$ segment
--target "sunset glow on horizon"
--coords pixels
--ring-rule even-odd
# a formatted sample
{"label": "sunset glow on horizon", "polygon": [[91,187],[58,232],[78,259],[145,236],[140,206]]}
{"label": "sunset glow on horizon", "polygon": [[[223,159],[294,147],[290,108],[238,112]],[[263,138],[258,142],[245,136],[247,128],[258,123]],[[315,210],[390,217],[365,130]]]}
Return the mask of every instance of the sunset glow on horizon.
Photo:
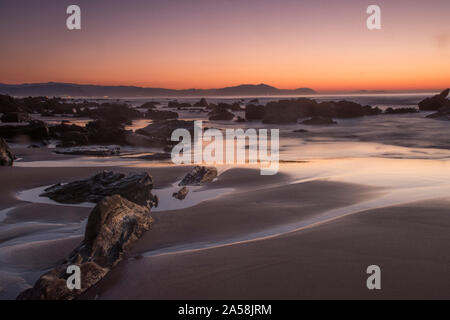
{"label": "sunset glow on horizon", "polygon": [[[124,1],[76,1],[82,11],[82,31],[70,31],[65,28],[66,9],[73,1],[20,1],[0,3],[0,40],[3,44],[0,53],[0,83],[66,82],[84,84],[115,85],[130,85],[179,89],[196,88],[217,88],[247,83],[255,84],[264,83],[283,89],[306,87],[319,91],[378,90],[421,90],[450,87],[450,0],[438,0],[429,2],[414,0],[376,1],[270,0],[239,0],[146,1],[142,0]],[[366,8],[371,4],[378,4],[382,11],[382,30],[371,31],[366,28]]]}

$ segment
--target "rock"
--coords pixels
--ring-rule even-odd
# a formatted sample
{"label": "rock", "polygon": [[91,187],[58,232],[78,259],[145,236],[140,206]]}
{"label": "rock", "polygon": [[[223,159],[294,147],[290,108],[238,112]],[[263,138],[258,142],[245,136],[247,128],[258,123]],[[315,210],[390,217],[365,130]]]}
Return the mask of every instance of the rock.
{"label": "rock", "polygon": [[219,121],[223,120],[228,121],[233,119],[234,118],[234,114],[230,112],[225,108],[218,106],[219,107],[215,107],[208,115],[209,115],[209,120],[212,121]]}
{"label": "rock", "polygon": [[387,114],[397,114],[414,113],[418,113],[419,111],[415,108],[398,108],[394,109],[390,107],[391,108],[386,109],[384,113]]}
{"label": "rock", "polygon": [[187,174],[179,184],[179,186],[199,186],[212,181],[217,177],[218,173],[216,168],[212,167],[196,166],[191,172]]}
{"label": "rock", "polygon": [[97,156],[101,157],[114,156],[120,156],[120,146],[91,146],[89,147],[78,147],[66,148],[56,149],[54,152],[58,154],[75,155]]}
{"label": "rock", "polygon": [[427,118],[429,118],[437,120],[450,120],[450,106],[444,106],[446,107],[441,107],[437,112],[427,116]]}
{"label": "rock", "polygon": [[20,109],[19,103],[13,97],[6,95],[0,95],[0,113],[18,112]]}
{"label": "rock", "polygon": [[141,156],[136,157],[136,159],[146,160],[151,161],[162,161],[171,159],[171,153],[151,153],[153,154],[149,154]]}
{"label": "rock", "polygon": [[37,120],[33,120],[27,125],[15,125],[17,126],[10,125],[0,126],[0,136],[6,138],[13,138],[19,136],[26,136],[32,140],[37,141],[46,140],[50,137],[49,133],[49,129],[46,123],[42,121]]}
{"label": "rock", "polygon": [[303,124],[308,125],[331,125],[336,124],[338,123],[332,120],[334,119],[327,117],[315,116],[317,117],[312,117],[311,119],[305,120],[301,123]]}
{"label": "rock", "polygon": [[137,130],[136,133],[147,137],[156,145],[161,147],[176,144],[177,142],[171,141],[171,136],[174,130],[181,128],[189,130],[192,134],[194,131],[194,121],[174,120],[162,120],[156,121],[144,128]]}
{"label": "rock", "polygon": [[156,103],[154,102],[148,102],[144,103],[144,104],[140,106],[140,108],[145,109],[155,109],[156,107]]}
{"label": "rock", "polygon": [[5,123],[16,123],[27,122],[31,120],[30,116],[26,113],[16,112],[12,112],[10,113],[6,113],[1,117],[1,121]]}
{"label": "rock", "polygon": [[419,109],[422,111],[436,111],[443,107],[450,106],[450,100],[446,99],[450,92],[450,88],[441,92],[441,93],[430,98],[427,98],[423,100],[419,103]]}
{"label": "rock", "polygon": [[174,192],[172,196],[177,199],[180,200],[184,200],[189,192],[189,191],[185,186],[179,190],[179,191],[175,193]]}
{"label": "rock", "polygon": [[106,120],[96,120],[90,122],[86,124],[86,130],[87,128],[90,143],[99,144],[124,144],[126,141],[125,137],[126,131],[122,123],[111,122]]}
{"label": "rock", "polygon": [[175,101],[170,101],[168,104],[168,108],[175,108],[179,109],[186,108],[191,108],[192,106],[191,104],[187,103],[179,103],[178,101],[174,100]]}
{"label": "rock", "polygon": [[206,99],[204,98],[203,97],[200,101],[194,104],[194,107],[208,107],[208,103]]}
{"label": "rock", "polygon": [[295,130],[292,132],[297,133],[306,133],[310,131],[303,129],[297,129],[299,130]]}
{"label": "rock", "polygon": [[179,119],[177,118],[179,117],[178,113],[170,111],[164,111],[150,110],[146,113],[145,117],[149,119],[156,120]]}
{"label": "rock", "polygon": [[11,166],[13,165],[14,157],[6,141],[1,137],[0,138],[0,166]]}
{"label": "rock", "polygon": [[[84,239],[80,245],[70,254],[68,258],[52,270],[43,275],[38,279],[33,288],[24,291],[16,298],[20,300],[73,300],[85,292],[99,281],[115,266],[122,260],[140,237],[150,229],[153,220],[147,207],[140,206],[117,195],[109,197],[103,198],[91,212],[87,224]],[[71,290],[67,288],[67,280],[69,276],[66,269],[72,265],[80,266],[81,278],[81,289]]]}
{"label": "rock", "polygon": [[256,120],[262,120],[264,117],[265,107],[261,105],[258,105],[250,104],[246,106],[245,111],[245,119],[249,121]]}
{"label": "rock", "polygon": [[157,199],[151,192],[153,185],[152,177],[147,172],[135,173],[130,173],[127,175],[110,171],[104,171],[85,180],[76,181],[65,184],[57,184],[44,190],[44,193],[39,196],[43,197],[47,197],[57,202],[71,204],[77,204],[85,202],[89,202],[98,203],[104,196],[120,195],[128,200],[143,206],[155,206],[157,203]]}
{"label": "rock", "polygon": [[259,103],[259,99],[256,98],[251,100],[248,102],[251,104],[258,104]]}
{"label": "rock", "polygon": [[132,120],[144,118],[144,114],[139,111],[124,104],[110,103],[104,103],[94,109],[84,109],[80,116],[88,117],[99,120],[103,120],[117,124],[131,124]]}

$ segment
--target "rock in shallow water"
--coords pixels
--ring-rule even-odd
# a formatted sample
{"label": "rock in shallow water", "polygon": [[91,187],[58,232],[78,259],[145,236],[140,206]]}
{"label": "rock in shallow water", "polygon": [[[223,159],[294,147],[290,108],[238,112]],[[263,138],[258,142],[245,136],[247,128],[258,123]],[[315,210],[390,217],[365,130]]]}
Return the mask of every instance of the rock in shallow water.
{"label": "rock in shallow water", "polygon": [[212,181],[217,177],[218,173],[216,168],[212,167],[204,167],[196,166],[191,172],[187,174],[179,184],[179,186],[199,186]]}
{"label": "rock in shallow water", "polygon": [[[90,214],[86,228],[84,240],[69,256],[64,262],[39,278],[33,288],[27,289],[18,296],[17,300],[70,300],[77,297],[99,281],[116,265],[121,261],[134,244],[150,227],[153,221],[151,217],[149,208],[138,205],[123,198],[118,195],[106,197],[100,201]],[[81,289],[68,290],[67,283],[68,276],[67,268],[73,265],[78,266],[80,270]]]}
{"label": "rock in shallow water", "polygon": [[11,166],[13,165],[14,157],[7,143],[4,139],[0,137],[0,166]]}
{"label": "rock in shallow water", "polygon": [[153,187],[152,177],[146,172],[125,174],[121,173],[117,173],[110,171],[104,171],[85,180],[76,181],[65,184],[57,184],[44,190],[45,192],[39,196],[43,197],[47,197],[53,200],[61,203],[76,204],[86,202],[91,202],[96,203],[106,196],[119,195],[139,205],[152,207],[157,205],[157,197],[152,195],[151,191]]}
{"label": "rock in shallow water", "polygon": [[184,200],[189,192],[189,191],[190,190],[185,187],[181,188],[178,192],[175,193],[174,192],[172,196],[177,199],[180,200]]}

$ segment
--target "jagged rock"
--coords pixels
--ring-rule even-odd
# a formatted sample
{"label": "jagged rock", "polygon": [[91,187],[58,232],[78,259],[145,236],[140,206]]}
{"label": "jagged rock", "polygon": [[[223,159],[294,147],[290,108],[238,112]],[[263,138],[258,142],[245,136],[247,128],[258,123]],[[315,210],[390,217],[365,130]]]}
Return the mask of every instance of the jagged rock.
{"label": "jagged rock", "polygon": [[253,120],[262,120],[264,117],[265,107],[261,105],[258,105],[250,104],[246,106],[245,111],[245,116],[246,120],[252,121]]}
{"label": "jagged rock", "polygon": [[76,181],[65,184],[60,183],[45,189],[41,197],[47,197],[53,200],[61,203],[76,204],[86,202],[98,203],[104,196],[120,195],[128,200],[143,206],[148,206],[152,207],[157,205],[157,199],[151,192],[153,185],[152,177],[147,172],[135,173],[130,173],[127,175],[110,171],[104,171],[85,180]]}
{"label": "jagged rock", "polygon": [[0,166],[11,166],[13,165],[14,157],[6,141],[1,137],[0,138]]}
{"label": "jagged rock", "polygon": [[47,140],[50,137],[48,125],[42,121],[37,120],[33,120],[27,125],[15,125],[17,126],[10,125],[0,126],[0,136],[6,138],[13,138],[17,136],[26,136],[35,141]]}
{"label": "jagged rock", "polygon": [[77,147],[57,149],[54,152],[58,154],[75,155],[100,156],[98,157],[116,156],[120,155],[120,146],[91,146],[89,147]]}
{"label": "jagged rock", "polygon": [[179,184],[179,186],[199,186],[212,181],[217,177],[218,173],[216,168],[212,167],[196,166],[191,172],[187,174]]}
{"label": "jagged rock", "polygon": [[174,119],[178,119],[178,113],[170,111],[165,111],[149,110],[146,114],[146,118],[154,120],[161,120]]}
{"label": "jagged rock", "polygon": [[175,193],[174,192],[172,196],[177,199],[180,200],[184,200],[189,192],[189,188],[188,190],[185,186],[179,190],[179,191]]}
{"label": "jagged rock", "polygon": [[5,123],[16,123],[27,122],[31,120],[30,116],[26,113],[16,112],[12,112],[10,113],[6,113],[1,117],[1,121]]}
{"label": "jagged rock", "polygon": [[[86,228],[84,240],[69,256],[66,260],[52,270],[41,276],[32,288],[26,290],[17,297],[18,300],[71,300],[76,298],[98,282],[115,266],[123,259],[135,243],[145,232],[149,230],[153,221],[148,208],[129,201],[118,195],[103,198],[97,205],[90,214]],[[81,275],[81,289],[68,290],[67,283],[68,276],[67,268],[72,265],[80,266]]]}
{"label": "jagged rock", "polygon": [[384,113],[387,114],[397,114],[414,113],[418,113],[419,111],[415,108],[398,108],[394,109],[390,107],[391,108],[386,109]]}
{"label": "jagged rock", "polygon": [[436,111],[443,107],[450,106],[450,102],[447,98],[450,92],[450,88],[443,91],[439,94],[429,98],[427,98],[423,100],[419,103],[419,109],[422,111]]}
{"label": "jagged rock", "polygon": [[317,117],[313,117],[310,119],[305,120],[301,123],[303,124],[308,125],[330,125],[337,124],[337,122],[333,121],[333,119],[328,117],[324,117],[316,116]]}

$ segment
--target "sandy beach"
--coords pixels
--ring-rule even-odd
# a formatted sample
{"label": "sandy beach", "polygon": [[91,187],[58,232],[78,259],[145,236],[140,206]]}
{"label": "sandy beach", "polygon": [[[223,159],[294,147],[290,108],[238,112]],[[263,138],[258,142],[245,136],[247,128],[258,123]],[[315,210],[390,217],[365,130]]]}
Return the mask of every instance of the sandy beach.
{"label": "sandy beach", "polygon": [[[136,244],[125,260],[80,299],[370,299],[449,298],[450,286],[448,279],[450,257],[446,252],[449,235],[448,199],[442,195],[449,191],[446,181],[448,163],[442,160],[378,159],[315,160],[281,164],[279,175],[261,176],[258,168],[248,166],[219,169],[219,178],[196,191],[207,195],[206,199],[188,208],[176,210],[164,209],[152,213],[155,222],[151,228]],[[57,264],[82,240],[85,222],[91,209],[86,207],[48,203],[28,202],[18,196],[22,191],[87,177],[103,170],[112,170],[120,172],[148,171],[154,179],[155,191],[165,190],[184,176],[192,167],[166,164],[143,163],[120,166],[102,166],[70,167],[38,166],[49,161],[73,161],[73,156],[52,155],[48,150],[30,154],[28,149],[16,149],[16,153],[24,160],[18,167],[0,169],[1,180],[9,183],[1,185],[0,264],[1,298],[13,299],[20,291],[29,286],[43,273]],[[366,268],[374,263],[383,269],[382,291],[368,291],[366,285]],[[419,167],[425,176],[410,176],[410,167]],[[394,185],[382,175],[391,176],[394,170],[397,174]],[[374,172],[372,164],[375,160],[380,165]],[[436,176],[435,166],[445,170]],[[407,178],[423,184],[411,185]],[[346,167],[355,167],[359,169],[351,171]],[[404,172],[399,169],[407,163]],[[402,197],[408,193],[406,202]]]}

